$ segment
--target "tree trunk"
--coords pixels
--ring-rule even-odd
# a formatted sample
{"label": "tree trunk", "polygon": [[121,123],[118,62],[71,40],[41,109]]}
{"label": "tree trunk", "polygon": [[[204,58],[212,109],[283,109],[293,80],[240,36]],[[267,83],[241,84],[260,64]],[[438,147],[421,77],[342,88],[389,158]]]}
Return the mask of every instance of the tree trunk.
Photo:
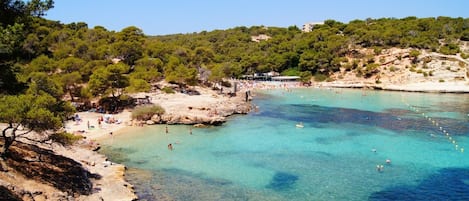
{"label": "tree trunk", "polygon": [[[2,147],[2,152],[0,153],[0,157],[4,158],[7,157],[10,146],[12,145],[15,140],[17,127],[16,128],[10,123],[8,127],[5,128],[2,132],[2,136],[4,140],[3,149]],[[10,130],[8,129],[12,129],[12,133],[11,136],[7,136],[7,130]]]}
{"label": "tree trunk", "polygon": [[72,92],[72,89],[71,88],[67,88],[68,91],[71,98],[71,102],[74,102],[74,96]]}
{"label": "tree trunk", "polygon": [[13,137],[4,137],[4,142],[5,140],[3,147],[1,155],[2,158],[6,158],[8,156],[8,152],[10,147],[13,143]]}

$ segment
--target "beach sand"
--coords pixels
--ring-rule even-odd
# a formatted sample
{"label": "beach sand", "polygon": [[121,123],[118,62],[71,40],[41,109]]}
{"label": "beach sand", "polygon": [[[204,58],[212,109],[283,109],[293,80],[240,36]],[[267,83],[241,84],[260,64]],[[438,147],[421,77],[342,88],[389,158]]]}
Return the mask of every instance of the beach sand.
{"label": "beach sand", "polygon": [[[93,112],[79,112],[75,114],[79,116],[80,121],[67,121],[65,124],[65,130],[70,133],[72,133],[83,136],[90,140],[96,140],[105,137],[108,135],[128,126],[131,125],[131,112],[128,110],[124,110],[123,112],[116,114],[105,114]],[[107,117],[111,118],[120,123],[108,123],[104,122],[98,123],[98,119],[102,117],[102,118]]]}

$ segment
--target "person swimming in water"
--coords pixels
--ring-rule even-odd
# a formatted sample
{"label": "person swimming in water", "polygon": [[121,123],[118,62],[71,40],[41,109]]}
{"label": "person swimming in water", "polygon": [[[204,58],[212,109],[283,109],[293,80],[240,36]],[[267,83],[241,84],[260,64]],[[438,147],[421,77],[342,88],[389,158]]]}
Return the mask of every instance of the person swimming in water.
{"label": "person swimming in water", "polygon": [[378,172],[382,172],[384,170],[384,166],[383,165],[379,165],[379,163],[376,167],[376,169]]}
{"label": "person swimming in water", "polygon": [[169,144],[168,145],[168,150],[172,151],[173,149],[173,147],[171,143]]}

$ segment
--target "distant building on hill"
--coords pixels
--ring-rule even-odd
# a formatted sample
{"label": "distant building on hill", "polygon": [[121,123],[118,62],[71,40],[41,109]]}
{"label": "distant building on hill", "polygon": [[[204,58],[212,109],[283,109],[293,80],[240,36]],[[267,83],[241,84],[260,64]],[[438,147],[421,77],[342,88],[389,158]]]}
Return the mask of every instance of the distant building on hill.
{"label": "distant building on hill", "polygon": [[271,37],[267,35],[263,34],[262,34],[255,36],[251,36],[251,40],[254,42],[259,42],[263,40],[269,40]]}
{"label": "distant building on hill", "polygon": [[302,30],[304,32],[311,32],[315,26],[319,25],[323,25],[325,23],[323,22],[309,22],[311,23],[307,23],[303,25]]}

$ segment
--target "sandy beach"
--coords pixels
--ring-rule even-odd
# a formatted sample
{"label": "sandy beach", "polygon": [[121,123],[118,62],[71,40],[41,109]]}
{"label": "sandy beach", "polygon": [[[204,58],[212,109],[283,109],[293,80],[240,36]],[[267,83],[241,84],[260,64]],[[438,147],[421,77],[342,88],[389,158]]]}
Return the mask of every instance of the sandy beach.
{"label": "sandy beach", "polygon": [[[65,123],[65,130],[70,133],[73,133],[77,135],[81,135],[85,137],[89,140],[96,140],[106,136],[130,125],[131,125],[131,112],[128,110],[124,110],[123,112],[116,114],[105,114],[93,112],[80,112],[76,113],[80,120],[78,121],[69,121]],[[99,118],[103,118],[106,116],[113,119],[118,123],[110,123],[106,121],[102,121],[101,123],[97,123]]]}

